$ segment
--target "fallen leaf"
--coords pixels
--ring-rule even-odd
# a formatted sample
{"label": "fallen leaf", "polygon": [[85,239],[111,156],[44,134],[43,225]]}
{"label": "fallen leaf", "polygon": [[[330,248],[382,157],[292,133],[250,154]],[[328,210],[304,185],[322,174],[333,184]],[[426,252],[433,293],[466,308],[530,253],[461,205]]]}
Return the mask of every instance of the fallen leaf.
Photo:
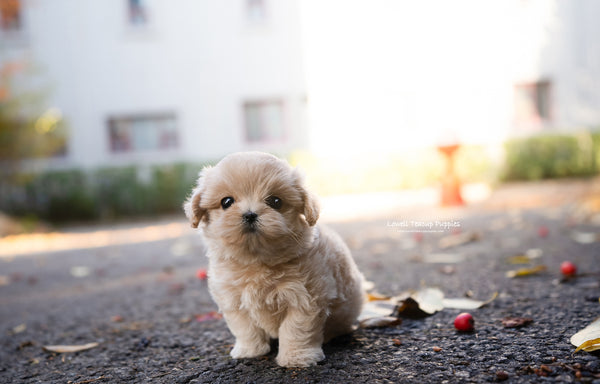
{"label": "fallen leaf", "polygon": [[370,301],[374,301],[389,300],[390,298],[389,296],[381,294],[374,292],[370,293],[367,293],[367,299],[370,303]]}
{"label": "fallen leaf", "polygon": [[575,241],[581,244],[590,244],[596,242],[600,238],[599,234],[591,232],[590,232],[573,231],[571,234],[571,238]]}
{"label": "fallen leaf", "polygon": [[386,300],[369,301],[363,306],[363,310],[359,317],[359,321],[375,318],[387,317],[420,319],[429,316],[446,308],[475,309],[490,303],[499,295],[496,292],[489,300],[485,301],[476,300],[465,298],[444,298],[444,294],[439,288],[425,288],[418,291],[409,291]]}
{"label": "fallen leaf", "polygon": [[432,348],[434,352],[438,352],[442,351],[442,348],[437,346],[435,346]]}
{"label": "fallen leaf", "polygon": [[375,328],[393,326],[401,324],[402,319],[392,316],[382,316],[380,317],[374,317],[365,319],[359,322],[359,326],[362,328]]}
{"label": "fallen leaf", "polygon": [[529,264],[533,262],[533,261],[541,256],[543,252],[542,250],[537,248],[533,248],[526,251],[525,253],[512,256],[507,259],[507,263],[512,264]]}
{"label": "fallen leaf", "polygon": [[24,332],[27,328],[26,324],[24,323],[16,326],[11,329],[10,333],[14,335],[17,334]]}
{"label": "fallen leaf", "polygon": [[528,276],[540,273],[547,270],[547,267],[544,265],[539,265],[533,267],[527,268],[523,268],[516,270],[507,271],[506,274],[507,277],[511,278]]}
{"label": "fallen leaf", "polygon": [[362,311],[358,318],[359,321],[373,317],[390,316],[394,311],[396,304],[393,300],[379,300],[377,301],[370,301],[364,304]]}
{"label": "fallen leaf", "polygon": [[480,236],[478,233],[470,231],[467,232],[454,234],[446,236],[440,239],[437,246],[441,249],[445,249],[461,245],[475,241],[479,240]]}
{"label": "fallen leaf", "polygon": [[600,350],[600,338],[596,338],[596,339],[589,340],[583,343],[578,347],[576,348],[575,352],[578,352],[579,350],[583,350],[587,352],[591,352],[593,351]]}
{"label": "fallen leaf", "polygon": [[530,324],[533,322],[533,318],[516,317],[507,317],[503,319],[502,318],[502,323],[505,328],[517,328],[525,326]]}
{"label": "fallen leaf", "polygon": [[419,307],[419,303],[412,298],[408,297],[397,305],[396,308],[392,314],[395,317],[419,318],[423,318],[431,315],[432,313],[426,312]]}
{"label": "fallen leaf", "polygon": [[531,263],[531,259],[528,256],[521,254],[513,256],[509,257],[508,256],[507,263],[510,264],[527,264]]}
{"label": "fallen leaf", "polygon": [[100,343],[95,342],[82,345],[58,345],[44,346],[43,349],[48,352],[61,353],[70,353],[83,351],[91,349],[97,347]]}
{"label": "fallen leaf", "polygon": [[444,296],[443,292],[439,289],[435,288],[425,288],[418,291],[412,296],[422,310],[430,314],[440,311],[444,308],[443,301]]}
{"label": "fallen leaf", "polygon": [[444,308],[463,309],[477,309],[482,307],[490,303],[497,298],[499,292],[495,292],[489,300],[483,301],[466,298],[444,298],[442,301]]}
{"label": "fallen leaf", "polygon": [[595,351],[600,349],[600,317],[599,317],[583,329],[575,334],[570,338],[570,342],[577,347],[576,351],[583,350],[587,352]]}
{"label": "fallen leaf", "polygon": [[86,277],[90,275],[91,271],[89,267],[85,266],[74,266],[70,268],[70,273],[73,277],[80,278]]}
{"label": "fallen leaf", "polygon": [[211,312],[203,314],[196,315],[195,317],[197,322],[202,322],[212,320],[217,320],[222,318],[223,316],[222,314],[215,311],[211,311]]}

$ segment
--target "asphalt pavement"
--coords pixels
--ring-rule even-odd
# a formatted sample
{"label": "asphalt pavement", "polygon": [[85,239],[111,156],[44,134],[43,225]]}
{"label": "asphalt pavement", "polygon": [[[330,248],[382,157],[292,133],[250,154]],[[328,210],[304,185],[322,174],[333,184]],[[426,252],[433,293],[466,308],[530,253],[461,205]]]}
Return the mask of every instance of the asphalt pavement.
{"label": "asphalt pavement", "polygon": [[[0,239],[0,383],[326,383],[583,382],[600,383],[600,358],[596,353],[578,352],[568,339],[600,315],[600,208],[598,180],[510,185],[501,187],[483,201],[456,208],[441,208],[434,204],[392,206],[375,214],[342,219],[326,218],[327,224],[337,230],[349,244],[358,265],[379,294],[391,296],[432,286],[450,298],[495,299],[481,308],[468,310],[476,320],[474,332],[457,332],[452,321],[463,309],[446,308],[423,318],[403,318],[400,325],[358,330],[324,345],[326,360],[313,367],[293,370],[276,366],[277,342],[268,356],[255,359],[234,360],[228,355],[234,341],[208,293],[203,271],[207,264],[201,238],[188,227],[184,216],[115,225],[66,228],[58,233]],[[559,269],[564,260],[572,261],[579,269],[575,278],[565,279]],[[532,321],[518,328],[508,328],[501,320],[514,317],[528,318]],[[537,272],[523,277],[507,277],[507,272],[529,267]],[[66,346],[87,348],[76,352],[63,352]]]}

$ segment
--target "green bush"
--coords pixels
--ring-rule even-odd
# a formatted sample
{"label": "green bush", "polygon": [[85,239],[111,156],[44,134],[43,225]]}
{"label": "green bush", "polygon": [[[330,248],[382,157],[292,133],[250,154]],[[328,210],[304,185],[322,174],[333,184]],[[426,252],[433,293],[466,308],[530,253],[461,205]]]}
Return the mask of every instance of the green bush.
{"label": "green bush", "polygon": [[20,174],[0,183],[0,211],[17,216],[35,216],[41,219],[53,222],[59,222],[102,219],[107,220],[126,217],[135,217],[180,212],[183,201],[194,185],[198,173],[202,166],[197,164],[175,164],[166,166],[106,168],[86,172],[78,170],[60,171],[53,171],[37,174]]}
{"label": "green bush", "polygon": [[581,177],[597,174],[600,169],[600,132],[593,133],[585,132],[571,135],[546,135],[510,140],[505,144],[505,167],[502,178],[506,181],[521,180],[535,180],[565,177]]}

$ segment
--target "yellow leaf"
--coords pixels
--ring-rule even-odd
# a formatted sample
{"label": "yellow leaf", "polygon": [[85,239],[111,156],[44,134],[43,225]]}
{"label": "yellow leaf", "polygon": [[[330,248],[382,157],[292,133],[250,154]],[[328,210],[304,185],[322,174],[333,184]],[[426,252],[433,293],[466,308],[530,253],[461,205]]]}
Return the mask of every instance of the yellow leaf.
{"label": "yellow leaf", "polygon": [[528,264],[532,261],[531,260],[527,255],[516,255],[508,258],[507,261],[510,264]]}
{"label": "yellow leaf", "polygon": [[528,268],[520,268],[522,269],[508,271],[505,275],[510,278],[528,276],[542,272],[547,270],[547,267],[544,265],[539,265],[534,267]]}
{"label": "yellow leaf", "polygon": [[570,342],[578,348],[575,351],[583,350],[589,352],[594,351],[600,349],[600,316],[587,326],[575,334],[570,338]]}
{"label": "yellow leaf", "polygon": [[583,350],[587,352],[591,352],[593,351],[600,350],[600,338],[596,338],[596,339],[589,340],[583,343],[578,347],[577,348],[574,353],[578,352],[579,350]]}
{"label": "yellow leaf", "polygon": [[390,297],[385,295],[383,295],[375,292],[373,293],[367,293],[367,299],[370,303],[370,301],[375,301],[386,300],[390,299]]}

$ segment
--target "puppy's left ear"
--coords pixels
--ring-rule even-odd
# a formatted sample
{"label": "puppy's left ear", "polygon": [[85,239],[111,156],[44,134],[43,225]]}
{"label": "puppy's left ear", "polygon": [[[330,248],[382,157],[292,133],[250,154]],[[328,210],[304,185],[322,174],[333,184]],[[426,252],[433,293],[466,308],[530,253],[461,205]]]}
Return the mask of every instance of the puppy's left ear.
{"label": "puppy's left ear", "polygon": [[199,224],[203,217],[207,214],[207,210],[205,208],[201,208],[200,205],[202,194],[204,189],[203,187],[205,174],[209,171],[206,167],[200,174],[196,187],[193,191],[191,196],[187,199],[183,206],[186,215],[189,220],[192,227],[197,228]]}
{"label": "puppy's left ear", "polygon": [[314,226],[318,220],[320,212],[320,208],[319,203],[315,195],[314,195],[305,189],[302,197],[304,205],[304,215],[307,222],[310,226]]}
{"label": "puppy's left ear", "polygon": [[320,206],[317,197],[313,194],[306,188],[304,184],[303,177],[300,171],[296,168],[294,172],[296,179],[297,187],[300,192],[303,206],[302,208],[302,212],[309,226],[314,226],[319,218],[320,210]]}

